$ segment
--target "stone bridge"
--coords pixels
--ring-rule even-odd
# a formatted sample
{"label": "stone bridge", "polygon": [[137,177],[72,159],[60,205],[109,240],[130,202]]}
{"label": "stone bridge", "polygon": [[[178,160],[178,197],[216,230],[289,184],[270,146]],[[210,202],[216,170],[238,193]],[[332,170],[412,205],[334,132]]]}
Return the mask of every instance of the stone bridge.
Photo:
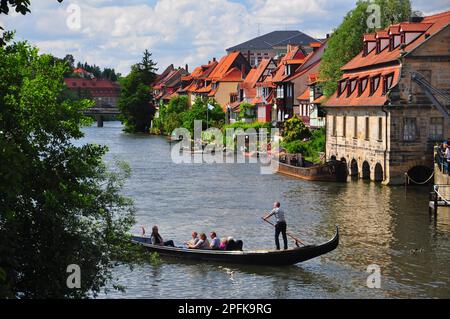
{"label": "stone bridge", "polygon": [[114,107],[108,107],[95,107],[85,110],[83,113],[88,116],[94,116],[98,127],[103,127],[104,117],[107,116],[113,116],[120,115],[121,113],[119,109]]}

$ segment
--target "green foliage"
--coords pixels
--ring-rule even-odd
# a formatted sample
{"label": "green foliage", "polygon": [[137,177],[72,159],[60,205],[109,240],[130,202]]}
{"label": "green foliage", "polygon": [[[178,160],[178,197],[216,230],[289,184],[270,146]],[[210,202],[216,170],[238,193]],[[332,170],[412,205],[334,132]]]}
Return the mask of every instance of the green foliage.
{"label": "green foliage", "polygon": [[238,120],[248,119],[250,120],[254,120],[256,119],[256,115],[254,111],[255,107],[255,106],[247,102],[244,102],[240,104],[240,113],[238,117]]}
{"label": "green foliage", "polygon": [[[108,171],[102,161],[107,149],[96,145],[75,146],[72,142],[84,136],[79,127],[89,122],[83,115],[82,111],[92,106],[94,102],[86,100],[66,100],[63,95],[64,86],[63,75],[67,68],[62,62],[55,63],[50,55],[38,55],[38,50],[25,43],[14,43],[0,47],[0,255],[0,298],[82,298],[98,294],[113,278],[110,270],[119,262],[130,265],[139,260],[138,249],[131,245],[128,233],[134,222],[134,208],[131,200],[119,194],[131,170],[125,164],[118,164],[114,173]],[[74,263],[81,267],[81,289],[73,290],[67,288],[67,267]]]}
{"label": "green foliage", "polygon": [[251,123],[238,122],[224,126],[224,130],[229,129],[235,129],[233,130],[241,129],[245,130],[250,129],[254,129],[257,131],[259,131],[261,129],[271,129],[271,123],[261,123],[257,122]]}
{"label": "green foliage", "polygon": [[[81,68],[85,70],[90,73],[92,73],[95,78],[99,79],[103,79],[110,80],[115,82],[119,80],[121,74],[116,72],[113,68],[105,68],[102,70],[99,66],[95,65],[91,65],[86,62],[84,63],[78,62],[76,66],[77,68]],[[74,68],[74,61],[72,56],[72,60],[70,59],[71,55],[67,55],[64,59],[65,60],[69,59],[68,62],[72,61],[71,66],[72,64],[72,71]],[[72,74],[70,75],[74,77],[80,75]]]}
{"label": "green foliage", "polygon": [[296,115],[295,115],[285,123],[284,136],[284,141],[288,143],[291,142],[299,140],[307,139],[307,138],[311,137],[311,133],[302,120]]}
{"label": "green foliage", "polygon": [[[367,21],[372,12],[368,8],[372,1],[367,0],[359,0],[355,8],[346,15],[342,23],[332,34],[328,42],[328,47],[323,56],[320,68],[320,78],[324,81],[323,86],[323,91],[326,96],[330,96],[337,90],[337,82],[342,76],[341,68],[363,50],[363,43],[362,39],[364,34],[376,31],[376,29],[372,29],[368,27]],[[385,28],[391,24],[409,20],[411,13],[411,4],[409,0],[376,0],[372,2],[379,5],[381,9],[381,28]]]}
{"label": "green foliage", "polygon": [[[193,107],[183,114],[183,123],[182,127],[188,129],[193,135],[194,131],[194,121],[202,121],[203,125],[202,129],[212,128],[212,127],[221,129],[224,125],[225,121],[225,114],[223,111],[221,106],[213,99],[209,99],[197,98],[192,106]],[[212,110],[208,110],[208,104],[214,107]]]}
{"label": "green foliage", "polygon": [[152,84],[156,76],[155,71],[156,71],[154,62],[150,60],[151,55],[146,49],[142,62],[133,66],[129,75],[120,79],[121,91],[118,105],[121,112],[121,119],[125,125],[125,131],[132,133],[149,133],[152,121],[155,111],[154,105],[152,103],[153,99],[150,85]]}
{"label": "green foliage", "polygon": [[324,129],[320,129],[312,132],[311,140],[307,141],[296,140],[289,142],[283,141],[282,146],[288,153],[293,154],[301,154],[308,160],[314,163],[320,163],[320,153],[325,152],[325,139],[326,137]]}

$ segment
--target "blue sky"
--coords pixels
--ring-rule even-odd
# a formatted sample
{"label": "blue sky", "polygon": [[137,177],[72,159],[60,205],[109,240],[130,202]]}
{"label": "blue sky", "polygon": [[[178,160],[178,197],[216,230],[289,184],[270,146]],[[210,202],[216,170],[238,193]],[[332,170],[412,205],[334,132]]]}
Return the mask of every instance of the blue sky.
{"label": "blue sky", "polygon": [[[355,6],[355,0],[187,0],[66,0],[61,5],[55,0],[32,0],[31,13],[27,18],[20,15],[0,16],[0,24],[7,29],[16,29],[18,39],[26,39],[46,52],[62,57],[68,53],[73,54],[76,59],[105,67],[113,67],[126,75],[131,65],[139,61],[143,51],[149,49],[161,70],[172,63],[176,66],[183,66],[189,63],[190,69],[206,62],[214,57],[219,58],[225,54],[225,49],[256,36],[276,30],[300,30],[314,37],[322,38],[340,24],[345,14]],[[413,0],[413,9],[422,11],[427,14],[450,10],[449,0]],[[69,28],[67,22],[71,15],[67,10],[72,3],[80,7],[80,29]]]}

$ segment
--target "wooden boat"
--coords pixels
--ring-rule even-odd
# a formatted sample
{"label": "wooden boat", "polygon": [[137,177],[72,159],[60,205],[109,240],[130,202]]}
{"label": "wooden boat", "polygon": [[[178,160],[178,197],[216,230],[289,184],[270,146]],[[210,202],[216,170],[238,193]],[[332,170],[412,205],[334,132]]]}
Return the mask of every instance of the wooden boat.
{"label": "wooden boat", "polygon": [[314,181],[337,182],[347,182],[348,172],[347,167],[345,163],[339,161],[329,162],[325,164],[321,165],[314,165],[307,167],[301,167],[289,165],[278,161],[275,159],[272,160],[279,162],[277,164],[278,167],[277,170],[278,173],[305,180]]}
{"label": "wooden boat", "polygon": [[339,244],[339,228],[336,226],[336,232],[333,238],[329,241],[320,245],[312,245],[286,250],[276,251],[266,250],[244,251],[226,251],[204,250],[196,250],[184,248],[157,246],[151,244],[149,238],[145,237],[133,236],[132,241],[133,243],[144,246],[148,251],[157,253],[164,257],[172,257],[181,258],[187,260],[193,260],[215,262],[234,264],[257,265],[266,266],[285,266],[292,265],[312,259],[331,252],[337,248]]}

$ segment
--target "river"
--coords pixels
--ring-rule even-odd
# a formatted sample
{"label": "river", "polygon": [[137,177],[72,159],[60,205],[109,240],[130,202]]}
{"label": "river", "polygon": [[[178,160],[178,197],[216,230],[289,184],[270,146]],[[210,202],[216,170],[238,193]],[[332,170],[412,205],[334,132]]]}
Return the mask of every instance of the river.
{"label": "river", "polygon": [[[208,233],[213,230],[220,236],[232,236],[244,240],[244,248],[272,248],[274,244],[272,228],[260,220],[263,213],[271,208],[274,201],[280,200],[287,214],[289,229],[307,243],[322,243],[333,236],[335,225],[340,225],[341,243],[337,250],[329,254],[292,267],[258,267],[222,265],[166,260],[159,266],[146,265],[137,267],[132,271],[125,267],[116,268],[113,275],[127,288],[125,293],[112,291],[100,298],[246,298],[260,299],[275,298],[291,299],[304,298],[450,298],[450,215],[441,213],[436,220],[428,215],[428,188],[385,187],[374,183],[359,181],[342,184],[303,181],[279,175],[261,175],[258,164],[225,164],[207,165],[171,163],[170,146],[164,138],[124,134],[120,122],[106,122],[104,128],[90,127],[84,129],[85,137],[76,143],[94,143],[109,146],[109,152],[104,160],[111,166],[117,159],[127,161],[132,167],[133,173],[123,192],[134,199],[137,210],[137,223],[132,231],[138,234],[142,225],[149,230],[156,224],[164,238],[180,243],[188,240],[192,231]],[[379,265],[381,273],[381,289],[367,288],[367,267],[372,264]]]}

